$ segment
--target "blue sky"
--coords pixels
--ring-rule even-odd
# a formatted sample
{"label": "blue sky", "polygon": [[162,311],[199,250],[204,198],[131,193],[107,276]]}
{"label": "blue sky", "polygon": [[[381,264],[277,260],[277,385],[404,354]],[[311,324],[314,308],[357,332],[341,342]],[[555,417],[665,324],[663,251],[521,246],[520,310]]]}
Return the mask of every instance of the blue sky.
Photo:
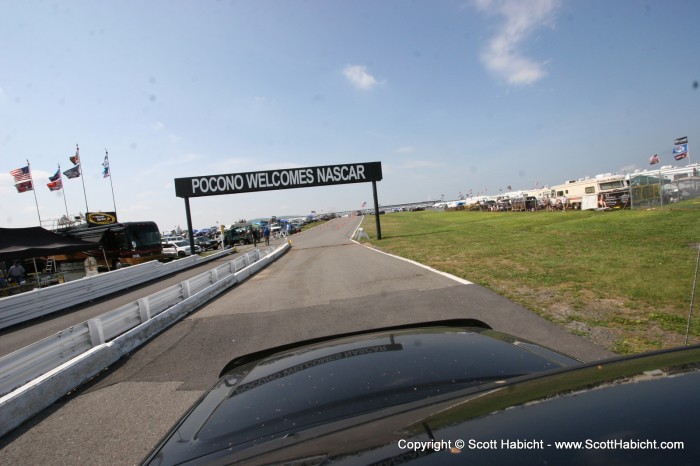
{"label": "blue sky", "polygon": [[[674,138],[689,137],[690,163],[696,158],[695,144],[700,140],[700,36],[700,1],[475,0],[357,1],[61,1],[3,0],[0,27],[0,227],[34,226],[68,213],[116,209],[121,221],[155,220],[163,230],[186,225],[184,201],[174,195],[174,178],[381,160],[385,179],[377,184],[381,204],[457,198],[458,193],[525,189],[608,172],[621,173],[647,168],[649,156],[658,153],[664,165],[677,164],[670,155]],[[191,199],[194,228],[231,223],[239,219],[355,209],[373,199],[370,183]],[[64,180],[64,191],[50,192],[45,185],[59,163],[65,171],[78,143],[84,178]],[[31,162],[37,204],[32,193],[17,193],[10,171],[27,163]],[[105,150],[109,151],[114,199],[109,180],[101,176]]]}

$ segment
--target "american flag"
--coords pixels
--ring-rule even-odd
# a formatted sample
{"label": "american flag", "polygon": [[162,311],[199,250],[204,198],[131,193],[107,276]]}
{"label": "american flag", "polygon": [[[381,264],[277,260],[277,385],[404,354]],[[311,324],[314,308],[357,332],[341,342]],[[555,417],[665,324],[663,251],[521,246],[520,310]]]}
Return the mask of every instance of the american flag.
{"label": "american flag", "polygon": [[31,176],[30,172],[29,165],[11,171],[10,174],[14,177],[15,183],[23,182],[24,181],[31,180]]}

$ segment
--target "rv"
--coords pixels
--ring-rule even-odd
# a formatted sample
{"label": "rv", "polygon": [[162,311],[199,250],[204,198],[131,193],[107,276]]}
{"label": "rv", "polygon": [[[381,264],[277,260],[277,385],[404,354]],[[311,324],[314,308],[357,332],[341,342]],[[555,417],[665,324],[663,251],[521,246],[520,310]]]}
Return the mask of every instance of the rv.
{"label": "rv", "polygon": [[162,250],[161,235],[156,223],[151,221],[142,222],[128,222],[94,226],[83,224],[56,231],[57,233],[95,243],[95,249],[80,253],[55,258],[57,263],[83,261],[87,258],[92,257],[98,266],[107,270],[118,269],[125,265],[133,265],[162,258]]}
{"label": "rv", "polygon": [[566,199],[566,208],[583,209],[594,209],[599,207],[599,199],[606,194],[615,193],[625,193],[629,194],[629,183],[624,175],[602,174],[595,177],[569,181],[551,188],[550,197],[562,200]]}

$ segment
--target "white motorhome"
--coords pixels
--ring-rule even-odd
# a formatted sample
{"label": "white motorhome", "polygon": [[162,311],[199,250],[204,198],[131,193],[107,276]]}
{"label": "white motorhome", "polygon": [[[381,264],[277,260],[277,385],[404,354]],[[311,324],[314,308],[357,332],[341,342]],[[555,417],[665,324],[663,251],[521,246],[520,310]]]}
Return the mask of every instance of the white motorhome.
{"label": "white motorhome", "polygon": [[577,209],[593,209],[598,207],[598,203],[599,195],[611,192],[629,189],[629,182],[624,175],[611,174],[609,173],[597,175],[593,178],[589,178],[567,181],[563,184],[557,185],[551,187],[550,197],[563,200],[565,197],[567,207]]}

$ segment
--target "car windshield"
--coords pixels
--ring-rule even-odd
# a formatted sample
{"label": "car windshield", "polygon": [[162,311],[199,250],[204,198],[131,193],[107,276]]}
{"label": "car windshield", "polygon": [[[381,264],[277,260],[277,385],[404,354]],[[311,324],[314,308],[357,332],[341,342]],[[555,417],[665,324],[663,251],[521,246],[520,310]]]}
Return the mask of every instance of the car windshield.
{"label": "car windshield", "polygon": [[190,245],[190,244],[188,241],[184,240],[181,241],[175,242],[174,244],[179,247],[186,247]]}

